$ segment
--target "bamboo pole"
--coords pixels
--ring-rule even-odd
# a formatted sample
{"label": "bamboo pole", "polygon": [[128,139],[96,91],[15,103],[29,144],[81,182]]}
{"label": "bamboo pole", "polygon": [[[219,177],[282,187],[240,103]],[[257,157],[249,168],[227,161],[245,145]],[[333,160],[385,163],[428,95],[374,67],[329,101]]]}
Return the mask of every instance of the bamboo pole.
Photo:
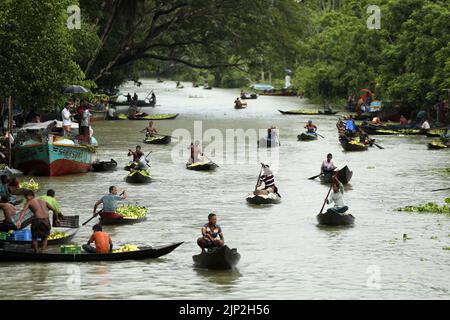
{"label": "bamboo pole", "polygon": [[12,129],[13,125],[12,112],[12,100],[11,96],[9,96],[8,101],[8,134],[9,132],[8,139],[8,155],[9,165],[8,165],[11,169],[12,160],[11,141]]}

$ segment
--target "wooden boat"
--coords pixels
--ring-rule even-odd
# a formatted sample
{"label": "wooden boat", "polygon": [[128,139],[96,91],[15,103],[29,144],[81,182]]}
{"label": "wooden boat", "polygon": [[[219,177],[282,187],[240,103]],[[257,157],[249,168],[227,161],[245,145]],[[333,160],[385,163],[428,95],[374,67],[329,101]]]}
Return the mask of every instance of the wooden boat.
{"label": "wooden boat", "polygon": [[240,98],[243,100],[257,99],[258,97],[258,95],[256,94],[243,94],[245,95],[241,95]]}
{"label": "wooden boat", "polygon": [[232,269],[236,266],[240,259],[240,255],[235,248],[231,249],[226,245],[219,248],[213,248],[198,255],[193,255],[193,260],[196,267],[203,268],[219,270],[223,270]]}
{"label": "wooden boat", "polygon": [[308,110],[299,109],[297,110],[291,110],[287,111],[277,110],[281,113],[285,115],[335,115],[339,112],[338,111],[334,112],[327,112],[319,110],[318,111]]}
{"label": "wooden boat", "polygon": [[128,175],[127,175],[125,179],[127,183],[140,184],[148,183],[151,182],[151,177],[150,173],[146,170],[134,170]]}
{"label": "wooden boat", "polygon": [[258,148],[262,147],[263,148],[274,148],[279,146],[279,141],[278,139],[274,139],[268,140],[267,137],[262,137],[258,142]]}
{"label": "wooden boat", "polygon": [[429,143],[428,144],[428,148],[432,150],[446,149],[450,147],[440,141],[434,141]]}
{"label": "wooden boat", "polygon": [[[156,103],[147,99],[148,100],[138,100],[138,102],[137,106],[140,107],[153,107],[157,104]],[[134,103],[132,102],[125,101],[119,102],[115,101],[110,103],[116,106],[129,106]]]}
{"label": "wooden boat", "polygon": [[153,144],[162,145],[166,145],[171,143],[171,137],[169,136],[156,136],[152,137],[146,137],[143,142],[147,144]]}
{"label": "wooden boat", "polygon": [[67,144],[62,144],[66,142],[64,141],[53,143],[49,142],[45,143],[36,143],[25,145],[20,145],[13,148],[13,158],[14,166],[28,175],[49,176],[61,176],[76,173],[83,173],[87,172],[91,169],[92,155],[95,151],[95,148],[83,145]]}
{"label": "wooden boat", "polygon": [[240,107],[236,105],[233,107],[236,109],[246,109],[247,108],[247,104],[242,104]]}
{"label": "wooden boat", "polygon": [[297,93],[292,91],[285,91],[271,90],[269,91],[264,91],[259,93],[259,95],[268,96],[297,96]]}
{"label": "wooden boat", "polygon": [[132,119],[128,117],[128,115],[122,113],[117,115],[117,117],[111,118],[109,119],[114,120],[128,120],[137,121],[148,120],[146,121],[155,120],[171,120],[176,118],[180,115],[178,114],[157,114],[153,115],[143,114],[137,114],[135,118]]}
{"label": "wooden boat", "polygon": [[441,129],[442,130],[429,130],[425,132],[425,135],[428,137],[439,137],[443,134],[444,134],[445,131]]}
{"label": "wooden boat", "polygon": [[124,170],[129,171],[131,171],[131,167],[134,165],[134,161],[133,163],[132,161],[128,163],[124,168]]}
{"label": "wooden boat", "polygon": [[316,140],[318,139],[318,135],[315,133],[309,133],[305,132],[298,135],[298,140],[301,141],[311,141]]}
{"label": "wooden boat", "polygon": [[355,140],[346,141],[348,140],[341,139],[340,142],[345,151],[367,151],[369,147],[369,145],[365,145]]}
{"label": "wooden boat", "polygon": [[[345,185],[349,183],[353,175],[353,172],[347,167],[349,166],[346,166],[340,170],[337,177],[340,182]],[[322,182],[327,184],[332,182],[332,178],[335,173],[336,172],[331,172],[320,176],[319,177],[321,181]]]}
{"label": "wooden boat", "polygon": [[330,226],[339,226],[352,225],[354,222],[355,218],[350,214],[344,214],[342,215],[333,211],[328,210],[326,213],[322,213],[317,215],[317,220],[319,224],[319,225]]}
{"label": "wooden boat", "polygon": [[256,205],[273,204],[277,204],[281,202],[281,197],[274,193],[270,193],[269,195],[256,195],[252,193],[247,196],[246,201],[250,204]]}
{"label": "wooden boat", "polygon": [[105,110],[93,110],[92,112],[91,110],[92,117],[92,121],[94,121],[105,120],[107,116],[107,111]]}
{"label": "wooden boat", "polygon": [[[64,232],[65,233],[65,237],[57,239],[49,240],[48,240],[47,244],[50,245],[56,245],[68,243],[72,241],[79,229],[77,228],[52,228],[52,231]],[[5,243],[15,244],[22,245],[31,245],[32,241],[17,241],[12,239],[8,239],[6,240],[0,240],[0,247],[4,246]],[[37,241],[41,242],[39,239]]]}
{"label": "wooden boat", "polygon": [[100,218],[100,224],[103,225],[126,225],[139,223],[144,221],[148,218],[147,217],[137,218],[121,217],[123,218]]}
{"label": "wooden boat", "polygon": [[169,245],[154,247],[143,247],[136,251],[123,252],[103,254],[92,253],[68,254],[60,253],[55,250],[53,251],[48,250],[46,254],[35,254],[31,249],[9,248],[0,249],[0,261],[19,261],[42,262],[77,262],[100,261],[112,261],[135,260],[155,259],[170,253],[182,244],[182,242]]}
{"label": "wooden boat", "polygon": [[218,166],[214,162],[208,161],[204,162],[197,162],[193,164],[186,164],[186,168],[189,170],[202,171],[211,171],[215,170]]}
{"label": "wooden boat", "polygon": [[103,172],[114,171],[117,167],[117,162],[113,159],[110,160],[112,161],[102,161],[96,162],[92,164],[92,171],[97,172]]}
{"label": "wooden boat", "polygon": [[[354,114],[352,114],[352,118],[356,121],[361,120],[370,120],[377,116],[378,114],[378,112],[374,112],[376,113],[364,113],[360,115]],[[346,120],[349,117],[345,117]]]}

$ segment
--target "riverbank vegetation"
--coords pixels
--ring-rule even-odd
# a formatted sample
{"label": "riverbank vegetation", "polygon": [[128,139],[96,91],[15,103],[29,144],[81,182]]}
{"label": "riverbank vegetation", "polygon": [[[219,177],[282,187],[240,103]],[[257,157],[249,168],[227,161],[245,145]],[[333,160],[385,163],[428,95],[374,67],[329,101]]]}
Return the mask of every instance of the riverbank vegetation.
{"label": "riverbank vegetation", "polygon": [[[81,84],[89,88],[115,89],[127,81],[137,81],[144,75],[180,80],[204,82],[221,87],[244,87],[254,82],[272,79],[273,84],[280,85],[288,69],[293,71],[293,87],[313,101],[335,101],[364,88],[372,89],[382,100],[395,100],[414,108],[431,105],[447,97],[444,89],[450,88],[450,11],[448,2],[443,0],[315,0],[311,1],[233,0],[188,1],[122,0],[24,0],[20,1],[6,0],[0,3],[0,88],[3,96],[13,96],[16,102],[26,107],[41,110],[61,104],[64,98],[60,89],[69,84]],[[75,4],[81,7],[81,28],[71,30],[65,25],[70,16],[66,8]],[[368,30],[367,21],[372,13],[367,11],[368,5],[377,5],[381,8],[380,29]]]}

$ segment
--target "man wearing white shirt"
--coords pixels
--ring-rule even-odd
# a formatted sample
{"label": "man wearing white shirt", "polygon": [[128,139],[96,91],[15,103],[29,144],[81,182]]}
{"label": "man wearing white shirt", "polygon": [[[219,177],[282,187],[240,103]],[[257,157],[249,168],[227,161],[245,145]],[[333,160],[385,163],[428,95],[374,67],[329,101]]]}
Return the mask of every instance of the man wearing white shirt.
{"label": "man wearing white shirt", "polygon": [[63,124],[64,136],[69,135],[70,135],[71,127],[71,115],[70,110],[71,104],[70,102],[66,102],[65,106],[61,113],[62,117]]}
{"label": "man wearing white shirt", "polygon": [[426,120],[425,120],[422,125],[421,128],[421,129],[425,130],[429,130],[430,129],[430,125],[428,121]]}

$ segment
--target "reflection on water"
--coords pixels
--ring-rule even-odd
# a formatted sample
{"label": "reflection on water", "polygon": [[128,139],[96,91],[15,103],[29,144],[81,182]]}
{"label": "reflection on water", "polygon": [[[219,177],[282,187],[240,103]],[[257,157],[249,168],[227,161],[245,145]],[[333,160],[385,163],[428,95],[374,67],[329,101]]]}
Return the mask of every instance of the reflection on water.
{"label": "reflection on water", "polygon": [[[138,203],[150,209],[149,219],[139,224],[119,227],[105,226],[114,243],[135,243],[154,246],[187,241],[172,253],[153,261],[128,261],[105,263],[54,264],[22,263],[0,263],[0,273],[9,275],[2,278],[2,285],[8,289],[8,298],[91,299],[166,299],[170,298],[279,299],[353,299],[448,298],[450,289],[449,276],[450,252],[441,248],[450,246],[449,217],[441,215],[396,213],[395,208],[430,201],[441,203],[448,192],[428,192],[448,186],[448,175],[433,170],[448,165],[448,153],[427,151],[427,137],[378,136],[377,141],[385,150],[373,148],[363,153],[344,152],[338,141],[335,123],[339,117],[301,116],[283,116],[276,109],[318,108],[299,98],[262,96],[250,102],[246,110],[234,110],[233,103],[240,90],[204,90],[197,88],[173,89],[174,84],[159,84],[145,79],[141,88],[125,87],[122,92],[137,92],[142,97],[154,88],[160,106],[143,110],[148,113],[181,113],[178,119],[155,122],[158,131],[169,134],[178,129],[194,130],[194,121],[201,120],[204,129],[214,128],[225,134],[227,129],[264,130],[273,124],[280,129],[281,147],[257,152],[265,157],[269,152],[277,163],[275,173],[277,186],[283,198],[280,204],[258,207],[247,205],[246,196],[254,190],[260,167],[258,159],[239,162],[227,161],[246,148],[241,146],[226,152],[223,159],[218,152],[213,159],[221,166],[213,173],[192,172],[184,168],[187,157],[178,162],[172,161],[172,151],[177,145],[187,149],[189,141],[173,141],[170,146],[143,145],[144,152],[153,151],[150,160],[153,183],[146,185],[127,185],[124,180],[126,173],[122,168],[128,162],[127,149],[142,143],[145,121],[107,121],[94,123],[95,135],[100,144],[97,157],[104,160],[116,159],[119,169],[110,173],[93,173],[60,177],[36,177],[44,192],[49,188],[55,189],[65,215],[80,215],[80,223],[91,217],[94,203],[114,185],[129,192],[127,203]],[[316,216],[330,187],[307,178],[316,175],[327,153],[332,153],[338,167],[348,166],[354,172],[350,185],[345,186],[344,200],[356,218],[354,228],[317,228]],[[195,242],[210,211],[216,212],[228,246],[238,248],[242,257],[236,271],[218,272],[193,268],[192,258],[199,250]],[[306,144],[297,141],[297,136],[310,118],[318,125],[319,131],[325,138]],[[79,288],[67,289],[67,266],[80,266],[81,282]],[[380,289],[367,287],[368,270],[379,268],[381,275]],[[91,236],[93,221],[80,229],[73,241],[82,244]],[[402,238],[405,232],[411,240],[389,241]],[[201,99],[188,98],[195,94],[205,96]]]}

